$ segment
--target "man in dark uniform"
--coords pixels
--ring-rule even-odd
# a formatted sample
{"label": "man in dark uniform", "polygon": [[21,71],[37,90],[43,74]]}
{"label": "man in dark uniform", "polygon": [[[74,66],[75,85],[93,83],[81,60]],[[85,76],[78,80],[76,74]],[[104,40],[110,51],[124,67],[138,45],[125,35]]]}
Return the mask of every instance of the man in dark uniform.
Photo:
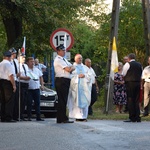
{"label": "man in dark uniform", "polygon": [[141,122],[140,113],[139,102],[139,98],[141,83],[142,67],[140,63],[135,61],[135,54],[132,53],[128,55],[129,60],[130,61],[126,63],[123,68],[123,73],[126,86],[127,92],[128,107],[129,113],[129,119],[123,122]]}
{"label": "man in dark uniform", "polygon": [[16,90],[16,86],[13,73],[14,73],[13,68],[10,61],[11,61],[11,52],[8,51],[4,53],[3,61],[0,64],[0,83],[1,87],[0,85],[1,99],[1,122],[16,122],[13,119],[13,115],[14,99],[14,94]]}
{"label": "man in dark uniform", "polygon": [[66,114],[66,108],[68,96],[69,91],[70,83],[71,76],[70,75],[74,68],[71,63],[70,63],[64,58],[65,54],[65,47],[62,45],[61,45],[56,48],[57,50],[57,55],[54,61],[55,77],[55,83],[56,91],[58,96],[58,100],[57,117],[57,123],[73,123],[73,121],[69,121],[69,120]]}
{"label": "man in dark uniform", "polygon": [[22,121],[27,121],[24,117],[24,115],[25,107],[27,103],[28,93],[28,89],[30,77],[28,75],[28,67],[26,63],[25,65],[25,57],[26,57],[24,53],[21,53],[18,57],[19,63],[19,65],[20,69],[19,67],[20,74],[19,78],[20,94],[20,117]]}

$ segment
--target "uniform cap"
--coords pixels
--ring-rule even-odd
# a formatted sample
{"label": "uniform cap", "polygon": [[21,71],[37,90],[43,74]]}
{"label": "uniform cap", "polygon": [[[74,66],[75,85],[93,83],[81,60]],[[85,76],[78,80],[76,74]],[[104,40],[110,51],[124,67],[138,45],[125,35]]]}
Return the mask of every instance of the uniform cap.
{"label": "uniform cap", "polygon": [[65,49],[64,45],[58,45],[60,46],[56,47],[56,50],[61,50],[65,51]]}
{"label": "uniform cap", "polygon": [[25,57],[27,56],[23,53],[22,53],[19,55]]}
{"label": "uniform cap", "polygon": [[11,48],[9,51],[13,54],[17,53],[16,49],[15,48]]}
{"label": "uniform cap", "polygon": [[9,51],[7,51],[3,53],[3,56],[6,57],[11,57],[11,52]]}

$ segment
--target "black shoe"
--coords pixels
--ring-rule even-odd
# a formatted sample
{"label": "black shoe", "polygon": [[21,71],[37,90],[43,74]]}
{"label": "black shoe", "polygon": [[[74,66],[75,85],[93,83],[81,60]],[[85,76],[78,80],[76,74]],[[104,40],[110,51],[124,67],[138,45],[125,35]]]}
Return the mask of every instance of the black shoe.
{"label": "black shoe", "polygon": [[83,119],[83,122],[87,122],[87,119]]}
{"label": "black shoe", "polygon": [[5,119],[1,119],[1,122],[5,122]]}
{"label": "black shoe", "polygon": [[12,120],[19,121],[19,120],[20,119],[16,118]]}
{"label": "black shoe", "polygon": [[149,115],[149,114],[143,114],[142,117],[150,116]]}
{"label": "black shoe", "polygon": [[16,121],[14,120],[5,120],[5,122],[10,123],[16,123]]}
{"label": "black shoe", "polygon": [[134,122],[130,119],[126,120],[123,122]]}
{"label": "black shoe", "polygon": [[71,121],[67,120],[62,123],[74,123],[74,121]]}
{"label": "black shoe", "polygon": [[77,122],[81,120],[80,119],[76,119]]}
{"label": "black shoe", "polygon": [[21,121],[29,121],[27,119],[23,118],[21,119],[19,120]]}
{"label": "black shoe", "polygon": [[128,110],[125,110],[122,112],[127,113],[128,113]]}
{"label": "black shoe", "polygon": [[32,121],[31,118],[28,118],[27,121]]}
{"label": "black shoe", "polygon": [[35,120],[37,121],[44,121],[44,119],[39,118],[37,119]]}
{"label": "black shoe", "polygon": [[137,120],[136,122],[141,122],[141,120]]}
{"label": "black shoe", "polygon": [[87,119],[76,119],[77,122],[87,122]]}

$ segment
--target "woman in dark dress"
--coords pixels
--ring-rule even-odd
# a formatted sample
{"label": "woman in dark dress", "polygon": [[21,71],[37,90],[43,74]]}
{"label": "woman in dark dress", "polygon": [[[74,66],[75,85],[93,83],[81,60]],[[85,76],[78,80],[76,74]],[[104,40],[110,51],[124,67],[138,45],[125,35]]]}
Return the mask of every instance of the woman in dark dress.
{"label": "woman in dark dress", "polygon": [[123,105],[126,105],[127,101],[127,97],[125,85],[122,73],[123,65],[120,61],[119,63],[118,70],[119,71],[115,73],[114,78],[114,85],[113,100],[113,104],[116,105],[116,113],[120,113],[118,112],[122,113],[122,109]]}

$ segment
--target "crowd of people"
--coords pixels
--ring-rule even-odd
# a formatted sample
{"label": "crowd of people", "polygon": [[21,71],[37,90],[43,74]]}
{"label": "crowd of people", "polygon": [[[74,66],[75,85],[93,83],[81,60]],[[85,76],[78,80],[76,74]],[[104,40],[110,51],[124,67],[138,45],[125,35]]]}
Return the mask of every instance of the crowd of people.
{"label": "crowd of people", "polygon": [[[17,52],[13,47],[9,51],[5,52],[3,56],[3,60],[0,64],[0,77],[1,113],[1,122],[15,122],[20,120],[25,121],[31,121],[32,115],[32,102],[34,101],[36,116],[36,121],[45,121],[41,118],[40,109],[40,90],[44,89],[43,73],[46,69],[45,65],[39,63],[39,60],[32,57],[26,58],[25,54],[22,53],[17,56]],[[72,123],[75,121],[79,121],[86,122],[89,114],[90,115],[94,114],[93,113],[92,105],[96,102],[99,89],[96,78],[95,72],[91,66],[91,60],[87,57],[83,65],[83,59],[81,54],[76,54],[74,58],[74,64],[70,63],[65,57],[66,51],[64,45],[60,45],[56,48],[57,52],[57,56],[54,60],[55,82],[55,88],[58,96],[58,100],[56,122],[59,123]],[[150,56],[148,59],[148,66],[143,69],[141,64],[135,60],[136,56],[132,53],[124,57],[124,66],[122,62],[119,62],[118,68],[118,72],[115,73],[114,78],[113,102],[116,107],[116,113],[122,113],[128,111],[129,113],[129,119],[125,120],[125,122],[141,122],[140,112],[142,107],[142,102],[143,96],[142,92],[144,91],[144,109],[143,116],[149,116],[149,111],[150,73],[149,69],[150,61]],[[25,105],[27,108],[27,119],[24,117]],[[69,111],[68,116],[67,115],[67,106]],[[69,118],[74,119],[69,121]],[[20,101],[20,107],[18,106]],[[125,109],[123,112],[123,107]]]}
{"label": "crowd of people", "polygon": [[[1,83],[0,89],[1,109],[1,122],[7,122],[28,121],[33,121],[31,120],[32,114],[31,115],[32,107],[32,101],[34,100],[36,115],[36,120],[39,121],[45,121],[41,118],[40,109],[40,89],[42,89],[44,84],[42,75],[43,75],[42,71],[39,69],[35,67],[34,59],[33,57],[29,57],[26,59],[26,63],[25,64],[25,59],[26,57],[24,53],[20,53],[17,58],[17,51],[13,48],[12,48],[8,51],[4,52],[3,56],[3,60],[0,64],[0,85]],[[25,107],[25,106],[27,106],[27,120],[24,115]]]}
{"label": "crowd of people", "polygon": [[[129,118],[123,122],[141,122],[141,115],[144,117],[149,115],[149,101],[150,87],[149,82],[150,84],[150,56],[148,59],[148,66],[147,66],[143,69],[142,65],[138,62],[137,63],[135,54],[132,53],[127,56],[124,57],[124,64],[125,62],[124,66],[123,63],[119,62],[118,70],[119,71],[115,73],[114,82],[113,101],[114,105],[116,105],[116,112],[119,113],[128,112],[129,114]],[[125,110],[123,111],[122,109],[124,105]],[[143,102],[144,106],[142,108],[142,104]]]}
{"label": "crowd of people", "polygon": [[[17,57],[17,52],[14,47],[8,51],[4,52],[3,56],[3,60],[0,64],[0,85],[1,113],[1,122],[7,122],[28,121],[32,121],[32,105],[34,100],[36,115],[36,121],[45,121],[41,118],[40,109],[40,90],[44,89],[44,85],[43,74],[46,70],[46,66],[40,63],[37,58],[30,57],[26,58],[25,53],[20,53]],[[62,44],[56,48],[57,50],[57,55],[54,61],[55,79],[55,87],[58,97],[57,114],[56,123],[71,123],[75,122],[68,119],[73,118],[77,121],[87,121],[88,115],[93,115],[92,106],[96,101],[97,99],[97,93],[99,89],[96,80],[96,75],[94,71],[91,66],[91,61],[89,58],[85,59],[85,66],[82,62],[82,57],[79,53],[75,57],[75,61],[73,65],[65,58],[65,48]],[[66,112],[67,106],[69,110],[69,117],[67,116]],[[26,108],[27,114],[27,118],[24,114]]]}

